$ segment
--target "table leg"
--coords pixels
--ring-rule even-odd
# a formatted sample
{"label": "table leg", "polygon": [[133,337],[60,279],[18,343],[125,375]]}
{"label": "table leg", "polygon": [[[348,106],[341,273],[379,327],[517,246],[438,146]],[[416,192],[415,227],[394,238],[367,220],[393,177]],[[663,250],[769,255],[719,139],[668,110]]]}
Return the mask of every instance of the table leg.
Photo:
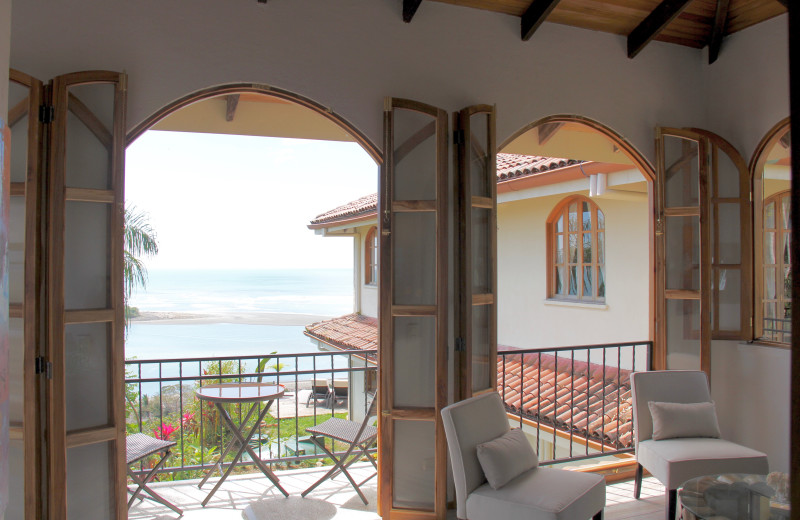
{"label": "table leg", "polygon": [[[225,447],[214,466],[207,472],[205,476],[198,485],[198,489],[202,487],[212,475],[214,471],[219,470],[221,475],[223,474],[221,467],[224,459],[237,440],[234,437]],[[255,405],[252,405],[242,424],[246,424],[256,407]]]}

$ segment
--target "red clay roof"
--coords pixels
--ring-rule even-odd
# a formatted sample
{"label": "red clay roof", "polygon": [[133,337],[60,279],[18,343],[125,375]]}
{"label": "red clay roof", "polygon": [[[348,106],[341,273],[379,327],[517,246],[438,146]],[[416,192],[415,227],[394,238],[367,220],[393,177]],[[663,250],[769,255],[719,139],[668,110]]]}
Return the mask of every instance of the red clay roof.
{"label": "red clay roof", "polygon": [[[499,357],[497,366],[498,388],[509,411],[541,424],[566,432],[572,431],[576,438],[588,439],[619,448],[631,448],[633,441],[629,371],[582,361],[575,361],[573,374],[571,360],[560,356],[556,368],[556,356],[545,352],[514,355],[515,348],[499,347],[506,354],[505,363]],[[378,345],[378,319],[355,314],[351,314],[306,326],[306,335],[343,350],[362,349],[376,349]],[[524,379],[521,385],[520,376],[524,364]]]}
{"label": "red clay roof", "polygon": [[[584,162],[579,160],[503,153],[498,153],[496,162],[498,183],[508,182],[519,178],[531,176],[572,166]],[[325,224],[331,224],[375,215],[377,211],[377,194],[371,194],[333,209],[317,216],[310,222],[310,227],[320,227]]]}

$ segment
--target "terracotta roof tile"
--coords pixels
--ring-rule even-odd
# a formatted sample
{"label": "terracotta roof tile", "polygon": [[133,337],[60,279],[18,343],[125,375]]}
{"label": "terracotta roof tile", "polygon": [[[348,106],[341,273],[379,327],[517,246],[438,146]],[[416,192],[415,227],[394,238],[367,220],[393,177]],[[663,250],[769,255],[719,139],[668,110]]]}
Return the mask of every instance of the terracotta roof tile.
{"label": "terracotta roof tile", "polygon": [[357,314],[350,314],[344,316],[311,324],[305,327],[305,335],[324,342],[329,345],[344,350],[376,350],[378,343],[378,319]]}
{"label": "terracotta roof tile", "polygon": [[[498,183],[569,167],[584,162],[574,159],[570,159],[502,153],[498,153],[496,163]],[[365,217],[377,213],[377,194],[371,194],[328,211],[317,216],[311,221],[311,225],[330,224],[359,217]]]}

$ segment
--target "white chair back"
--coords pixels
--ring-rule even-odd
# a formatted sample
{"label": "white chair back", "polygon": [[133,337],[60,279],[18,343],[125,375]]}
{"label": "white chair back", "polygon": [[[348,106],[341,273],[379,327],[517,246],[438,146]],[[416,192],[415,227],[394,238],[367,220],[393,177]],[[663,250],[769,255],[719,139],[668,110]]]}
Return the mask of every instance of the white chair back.
{"label": "white chair back", "polygon": [[484,394],[447,406],[441,412],[449,450],[456,492],[457,514],[458,518],[466,518],[466,500],[468,495],[487,480],[477,458],[477,445],[496,438],[507,432],[510,428],[504,405],[499,394],[494,392]]}

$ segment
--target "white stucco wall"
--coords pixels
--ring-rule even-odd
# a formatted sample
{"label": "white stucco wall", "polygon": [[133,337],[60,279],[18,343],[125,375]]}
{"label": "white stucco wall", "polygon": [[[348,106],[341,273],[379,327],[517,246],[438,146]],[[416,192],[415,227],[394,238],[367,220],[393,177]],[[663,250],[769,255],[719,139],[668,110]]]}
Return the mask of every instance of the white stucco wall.
{"label": "white stucco wall", "polygon": [[359,261],[362,269],[360,278],[358,282],[357,289],[360,293],[361,297],[361,306],[360,313],[366,316],[378,318],[379,289],[377,284],[373,285],[369,285],[365,283],[366,256],[366,240],[367,234],[372,227],[378,224],[372,221],[370,224],[359,228],[359,239],[361,244]]}
{"label": "white stucco wall", "polygon": [[577,305],[547,303],[547,278],[546,221],[552,210],[567,194],[550,196],[498,204],[498,344],[523,348],[574,346],[617,342],[646,341],[649,337],[649,276],[648,210],[646,201],[623,201],[600,198],[593,199],[606,216],[606,305]]}
{"label": "white stucco wall", "polygon": [[333,109],[357,126],[376,143],[381,143],[383,96],[409,97],[453,111],[474,103],[497,103],[499,143],[527,123],[554,113],[580,114],[599,120],[628,138],[652,160],[654,125],[697,126],[704,122],[703,99],[686,94],[701,90],[702,57],[700,51],[657,42],[651,44],[634,60],[627,59],[624,37],[545,23],[530,42],[519,38],[519,18],[432,2],[424,3],[411,24],[402,23],[398,2],[367,0],[294,0],[290,2],[226,2],[199,0],[189,9],[180,3],[145,0],[134,3],[116,3],[103,0],[28,0],[16,3],[13,15],[12,65],[43,79],[75,70],[107,68],[129,73],[129,128],[160,107],[192,91],[226,82],[245,81],[265,83],[305,95]]}

